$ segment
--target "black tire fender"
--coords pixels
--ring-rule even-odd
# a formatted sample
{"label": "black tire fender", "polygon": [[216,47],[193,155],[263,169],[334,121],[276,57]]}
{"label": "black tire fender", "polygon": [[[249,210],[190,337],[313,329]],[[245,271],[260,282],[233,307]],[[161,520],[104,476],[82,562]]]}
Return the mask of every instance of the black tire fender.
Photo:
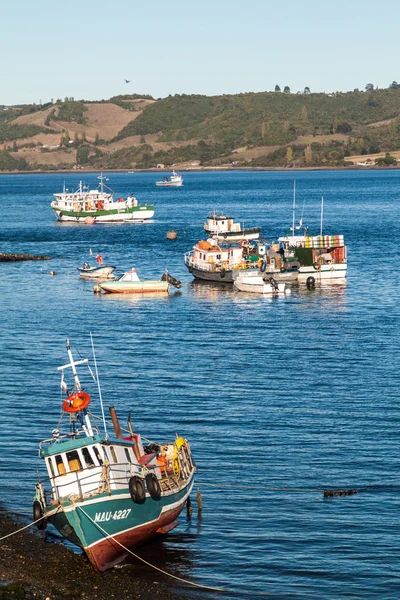
{"label": "black tire fender", "polygon": [[146,497],[145,486],[142,478],[138,476],[132,476],[129,480],[129,491],[132,499],[134,503],[140,504],[144,503]]}
{"label": "black tire fender", "polygon": [[[42,518],[43,516],[43,509],[41,503],[37,500],[36,499],[33,503],[33,521],[37,521],[36,526],[38,530],[45,530],[47,527],[47,520],[46,518]],[[39,522],[38,519],[42,519]]]}
{"label": "black tire fender", "polygon": [[226,275],[226,271],[223,267],[220,272],[220,275],[221,279],[225,278]]}
{"label": "black tire fender", "polygon": [[315,278],[313,276],[309,276],[306,281],[306,285],[308,289],[314,288],[315,286]]}
{"label": "black tire fender", "polygon": [[161,496],[161,487],[158,479],[154,473],[148,473],[145,478],[147,489],[151,497],[155,500],[159,500]]}

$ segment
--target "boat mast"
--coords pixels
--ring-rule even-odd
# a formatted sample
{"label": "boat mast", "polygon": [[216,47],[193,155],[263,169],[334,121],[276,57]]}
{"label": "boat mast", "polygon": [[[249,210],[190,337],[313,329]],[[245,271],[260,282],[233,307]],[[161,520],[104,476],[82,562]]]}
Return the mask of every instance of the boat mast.
{"label": "boat mast", "polygon": [[322,196],[321,203],[321,208],[320,225],[320,236],[322,236],[323,226],[323,213],[324,203],[324,199]]}
{"label": "boat mast", "polygon": [[102,195],[104,192],[104,185],[103,180],[107,178],[105,176],[104,178],[102,171],[101,174],[98,178],[100,181],[100,191]]}
{"label": "boat mast", "polygon": [[[62,370],[62,371],[66,368],[71,368],[74,377],[75,385],[77,392],[83,391],[82,389],[76,368],[77,365],[81,364],[88,363],[88,359],[83,359],[79,361],[75,361],[73,357],[70,344],[70,340],[68,338],[66,341],[67,352],[70,360],[69,364],[58,367],[58,370]],[[89,416],[88,415],[86,409],[83,410],[85,423],[83,427],[87,435],[89,436],[93,435],[93,431]]]}
{"label": "boat mast", "polygon": [[294,179],[293,203],[292,224],[292,236],[296,235],[295,234],[295,218],[296,200],[296,182]]}

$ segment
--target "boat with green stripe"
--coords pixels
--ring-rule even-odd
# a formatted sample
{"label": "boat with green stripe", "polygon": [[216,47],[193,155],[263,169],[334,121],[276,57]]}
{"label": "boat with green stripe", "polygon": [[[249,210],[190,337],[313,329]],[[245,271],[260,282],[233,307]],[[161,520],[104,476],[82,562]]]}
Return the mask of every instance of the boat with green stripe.
{"label": "boat with green stripe", "polygon": [[154,215],[154,205],[140,205],[135,197],[131,194],[126,198],[121,197],[117,200],[114,199],[114,191],[103,182],[109,180],[102,174],[98,177],[100,184],[96,189],[91,189],[81,181],[77,190],[72,193],[64,187],[63,192],[54,194],[55,198],[50,205],[59,221],[91,224],[96,223],[131,222],[141,222],[151,219]]}
{"label": "boat with green stripe", "polygon": [[[67,430],[54,429],[51,438],[41,441],[38,454],[45,462],[48,477],[44,480],[39,478],[33,505],[34,518],[39,529],[44,529],[49,521],[67,539],[84,550],[95,569],[102,571],[112,567],[125,559],[130,549],[151,539],[158,534],[166,534],[178,524],[178,517],[190,497],[196,469],[188,440],[177,435],[173,441],[144,443],[140,434],[133,431],[129,414],[126,432],[124,436],[114,407],[109,407],[114,433],[111,438],[108,434],[101,396],[101,389],[98,385],[102,418],[97,417],[88,409],[92,398],[82,389],[76,368],[79,364],[88,363],[88,359],[74,361],[70,344],[67,339],[69,363],[61,367],[61,384],[67,395],[62,404],[63,419],[67,421]],[[64,378],[64,370],[71,368],[74,378],[73,388],[69,391]],[[91,423],[96,419],[103,423],[104,434]],[[96,381],[97,376],[89,368]]]}

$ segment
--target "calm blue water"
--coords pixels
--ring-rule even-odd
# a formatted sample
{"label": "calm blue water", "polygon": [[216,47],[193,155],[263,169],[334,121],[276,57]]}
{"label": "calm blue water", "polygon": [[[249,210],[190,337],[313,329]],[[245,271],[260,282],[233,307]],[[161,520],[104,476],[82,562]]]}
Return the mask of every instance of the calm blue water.
{"label": "calm blue water", "polygon": [[[55,368],[65,362],[65,339],[68,335],[83,356],[90,353],[89,331],[94,334],[105,405],[115,404],[122,423],[131,409],[134,427],[152,439],[169,439],[177,431],[189,438],[199,469],[198,482],[232,485],[228,487],[199,485],[203,496],[203,520],[181,518],[180,526],[165,539],[140,550],[142,555],[167,571],[199,583],[231,589],[226,598],[253,598],[262,593],[273,598],[394,598],[400,596],[399,451],[400,316],[398,263],[400,232],[400,172],[296,172],[298,207],[305,202],[304,221],[318,234],[320,195],[324,195],[326,232],[345,235],[349,258],[348,283],[310,291],[297,287],[289,297],[274,299],[245,295],[228,288],[194,283],[182,263],[183,255],[202,235],[202,224],[209,209],[224,209],[247,225],[262,225],[268,240],[286,232],[291,220],[293,173],[187,173],[183,189],[156,189],[157,174],[110,174],[110,183],[119,196],[133,192],[141,202],[155,202],[155,222],[136,225],[75,226],[56,223],[49,205],[53,192],[78,184],[79,174],[0,176],[0,250],[51,254],[53,261],[0,264],[1,381],[0,442],[1,500],[10,508],[30,513],[36,479],[37,445],[58,423],[60,400],[59,376]],[[78,280],[76,267],[89,258],[89,248],[122,271],[134,265],[142,278],[159,277],[165,267],[183,282],[181,293],[165,298],[98,297],[92,293],[93,283]],[[311,489],[358,487],[366,485],[380,486],[354,496],[328,500]],[[261,490],[256,487],[307,488],[309,492]],[[166,241],[165,232],[172,227],[180,232],[178,242]],[[137,565],[132,576],[160,577]],[[95,174],[86,176],[87,182],[95,183]],[[193,592],[205,598],[213,594]]]}

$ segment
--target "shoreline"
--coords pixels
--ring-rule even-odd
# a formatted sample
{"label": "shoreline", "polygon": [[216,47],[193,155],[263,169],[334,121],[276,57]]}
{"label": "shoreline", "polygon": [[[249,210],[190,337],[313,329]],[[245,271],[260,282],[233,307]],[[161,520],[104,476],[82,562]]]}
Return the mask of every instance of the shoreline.
{"label": "shoreline", "polygon": [[180,168],[176,167],[169,169],[161,169],[157,168],[149,169],[135,169],[133,172],[126,169],[73,169],[49,170],[36,170],[14,171],[0,171],[0,176],[7,175],[25,175],[30,174],[35,175],[40,174],[40,175],[84,173],[124,173],[128,174],[145,173],[169,173],[173,168],[177,168],[181,172],[239,172],[243,171],[258,172],[275,172],[330,171],[377,171],[400,170],[400,164],[395,166],[363,166],[351,165],[347,167],[339,166],[333,166],[327,167],[323,166],[307,167],[295,167],[291,168],[285,167],[231,167],[227,166],[219,167]]}
{"label": "shoreline", "polygon": [[[169,580],[155,571],[143,566],[136,561],[123,568],[115,568],[100,574],[94,570],[84,554],[76,554],[60,541],[46,541],[46,533],[41,533],[33,526],[2,541],[0,545],[0,597],[5,600],[16,598],[24,598],[28,600],[78,600],[110,600],[110,598],[139,598],[143,600],[186,600],[187,596],[187,588],[174,589],[173,579]],[[29,519],[7,512],[4,508],[0,508],[0,538],[24,526]]]}

